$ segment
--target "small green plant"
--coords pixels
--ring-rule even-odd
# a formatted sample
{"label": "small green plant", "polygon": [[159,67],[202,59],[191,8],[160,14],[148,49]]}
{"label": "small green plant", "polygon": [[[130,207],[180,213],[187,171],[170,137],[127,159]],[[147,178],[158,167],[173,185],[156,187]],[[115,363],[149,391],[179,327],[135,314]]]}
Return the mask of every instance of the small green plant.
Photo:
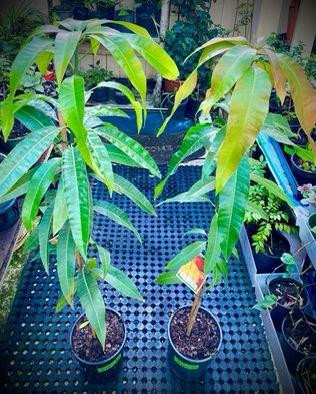
{"label": "small green plant", "polygon": [[42,93],[44,92],[44,88],[42,84],[43,79],[42,74],[40,71],[36,71],[36,67],[31,67],[26,73],[22,81],[22,87],[24,92],[27,93]]}
{"label": "small green plant", "polygon": [[97,86],[99,83],[110,80],[113,76],[113,72],[105,69],[104,68],[100,66],[100,60],[98,60],[95,65],[90,65],[88,69],[85,71],[81,72],[81,74],[84,79],[85,83],[85,88],[87,89],[91,89]]}
{"label": "small green plant", "polygon": [[316,154],[311,148],[309,144],[306,144],[308,145],[304,148],[297,146],[286,146],[284,149],[287,154],[291,155],[295,154],[298,158],[297,163],[300,168],[306,171],[312,172],[316,172]]}
{"label": "small green plant", "polygon": [[[249,189],[248,208],[245,214],[245,223],[254,224],[256,225],[256,232],[251,236],[252,244],[255,249],[256,253],[263,252],[267,252],[272,255],[274,250],[273,239],[273,231],[283,231],[287,233],[296,233],[296,228],[290,222],[290,216],[287,211],[287,204],[274,193],[263,185],[257,184],[251,184]],[[252,159],[250,163],[253,172],[262,176],[266,176],[266,165],[265,161],[257,161]],[[252,207],[260,207],[260,210],[256,209]],[[275,183],[276,189],[278,187]]]}

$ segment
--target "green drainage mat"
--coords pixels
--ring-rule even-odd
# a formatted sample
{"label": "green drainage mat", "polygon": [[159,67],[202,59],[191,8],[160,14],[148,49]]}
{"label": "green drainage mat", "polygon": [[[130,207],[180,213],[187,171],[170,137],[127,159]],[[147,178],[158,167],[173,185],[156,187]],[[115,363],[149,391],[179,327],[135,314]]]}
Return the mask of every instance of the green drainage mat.
{"label": "green drainage mat", "polygon": [[[168,260],[197,236],[184,234],[191,228],[198,227],[207,230],[212,213],[212,205],[207,203],[185,204],[172,203],[158,207],[156,218],[142,212],[124,196],[113,195],[114,202],[127,212],[143,238],[143,246],[128,231],[102,216],[96,216],[94,226],[94,239],[111,251],[113,264],[121,268],[133,278],[145,298],[145,303],[139,303],[124,297],[105,286],[103,292],[107,305],[121,313],[128,330],[123,363],[116,380],[99,385],[87,381],[70,351],[69,336],[72,325],[81,312],[78,304],[73,312],[68,306],[59,314],[55,314],[55,307],[59,292],[56,268],[52,261],[50,277],[46,276],[40,262],[30,263],[25,268],[7,324],[5,337],[1,344],[1,372],[0,392],[49,392],[164,393],[225,393],[232,392],[261,393],[280,392],[258,311],[251,309],[256,301],[244,262],[233,258],[230,263],[228,280],[204,297],[203,304],[217,316],[223,331],[223,342],[219,352],[212,362],[204,378],[191,384],[176,379],[169,370],[167,362],[167,323],[172,312],[178,307],[191,301],[193,293],[184,285],[161,287],[153,282]],[[200,167],[181,167],[169,181],[165,196],[171,196],[188,189],[197,179],[201,171]],[[117,172],[129,179],[150,197],[147,191],[152,189],[157,179],[149,178],[147,171],[116,167]],[[102,184],[95,183],[93,190],[94,199],[110,200]]]}

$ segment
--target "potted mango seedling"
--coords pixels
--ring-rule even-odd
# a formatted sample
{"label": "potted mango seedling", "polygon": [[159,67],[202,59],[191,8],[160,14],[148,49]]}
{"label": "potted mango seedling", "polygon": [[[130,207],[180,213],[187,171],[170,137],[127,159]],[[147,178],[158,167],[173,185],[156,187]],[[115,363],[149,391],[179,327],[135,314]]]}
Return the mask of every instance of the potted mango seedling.
{"label": "potted mango seedling", "polygon": [[[176,258],[176,264],[170,261],[166,268],[173,268],[176,272],[169,271],[162,273],[158,280],[162,283],[172,282],[182,266],[206,249],[204,269],[204,274],[210,274],[215,280],[219,273],[225,275],[226,266],[238,240],[248,204],[249,189],[251,180],[272,190],[271,181],[263,176],[250,174],[248,159],[249,151],[260,132],[265,132],[264,126],[269,110],[269,99],[273,86],[283,105],[286,94],[285,86],[288,81],[297,116],[313,151],[316,147],[311,135],[316,119],[316,107],[315,92],[300,66],[291,58],[283,54],[278,54],[271,48],[267,46],[260,47],[254,46],[242,37],[214,38],[197,49],[191,54],[200,53],[197,65],[177,91],[171,113],[166,119],[156,134],[161,135],[169,121],[183,100],[190,96],[197,85],[198,68],[221,53],[212,73],[211,84],[199,109],[201,113],[200,123],[188,130],[178,151],[171,157],[165,178],[155,187],[155,198],[160,196],[169,178],[174,174],[183,159],[205,145],[206,155],[201,172],[201,177],[188,191],[168,199],[164,202],[204,202],[209,200],[207,193],[215,189],[216,196],[215,211],[211,222],[206,244],[190,245],[194,252],[190,255],[186,249]],[[227,125],[217,128],[207,122],[211,109],[223,98],[229,100],[224,102],[228,114]],[[277,140],[280,136],[273,127],[269,127],[269,135]],[[277,186],[277,195],[287,198]],[[260,210],[260,206],[253,206],[253,210]],[[199,310],[199,300],[194,303]],[[193,330],[196,323],[193,319]],[[215,172],[215,178],[211,175]]]}
{"label": "potted mango seedling", "polygon": [[[125,34],[103,25],[98,20],[84,21],[68,20],[55,25],[40,26],[20,50],[11,67],[8,96],[0,103],[1,129],[4,140],[8,140],[16,118],[30,131],[0,164],[0,199],[25,195],[22,210],[22,222],[38,241],[40,258],[47,274],[50,266],[50,241],[57,243],[57,272],[62,295],[58,305],[67,304],[74,308],[74,297],[78,298],[85,314],[75,324],[71,334],[71,345],[76,357],[88,373],[106,375],[119,364],[126,334],[126,327],[116,311],[106,310],[99,286],[100,280],[104,280],[125,295],[141,300],[141,296],[132,282],[125,274],[111,265],[108,252],[98,245],[100,261],[89,257],[88,253],[91,249],[93,217],[95,213],[104,215],[130,230],[141,243],[141,237],[126,214],[114,204],[106,201],[93,201],[89,176],[98,178],[111,196],[114,192],[125,195],[147,213],[154,214],[155,210],[149,201],[130,181],[115,173],[113,163],[132,165],[146,169],[154,176],[161,177],[158,167],[148,152],[138,143],[110,123],[104,123],[99,116],[105,113],[123,116],[119,112],[105,106],[86,107],[85,103],[89,94],[84,88],[84,78],[79,74],[78,48],[83,41],[90,40],[96,54],[100,46],[107,47],[141,98],[139,102],[130,89],[119,83],[105,82],[107,88],[117,89],[124,92],[135,110],[138,130],[142,127],[146,98],[146,79],[142,64],[135,52],[139,52],[155,69],[171,79],[176,78],[178,73],[176,65],[163,49],[153,41],[144,29],[132,24],[128,24],[131,33]],[[17,90],[29,68],[36,64],[44,74],[52,59],[58,87],[58,100],[36,93],[29,95],[19,94]],[[35,104],[40,100],[49,101],[57,111],[57,121],[53,110],[51,114],[43,111]],[[43,161],[37,161],[44,155]]]}

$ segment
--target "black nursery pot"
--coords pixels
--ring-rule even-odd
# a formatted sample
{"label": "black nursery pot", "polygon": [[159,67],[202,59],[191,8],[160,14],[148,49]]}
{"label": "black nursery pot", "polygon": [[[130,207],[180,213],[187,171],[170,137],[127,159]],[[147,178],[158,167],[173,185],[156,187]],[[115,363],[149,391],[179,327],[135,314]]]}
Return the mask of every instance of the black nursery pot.
{"label": "black nursery pot", "polygon": [[103,87],[95,89],[94,89],[91,95],[91,100],[95,102],[102,103],[106,103],[109,99],[109,89],[104,87],[102,88]]}
{"label": "black nursery pot", "polygon": [[[310,229],[314,228],[315,226],[316,228],[316,213],[315,213],[313,214],[309,217],[308,223],[310,228]],[[311,231],[315,239],[316,239],[316,234],[311,230]]]}
{"label": "black nursery pot", "polygon": [[[297,367],[297,371],[296,375],[299,386],[302,392],[308,394],[312,394],[316,393],[316,357],[308,357],[306,358],[301,360],[298,365]],[[308,386],[304,383],[306,375],[308,376],[309,384]]]}
{"label": "black nursery pot", "polygon": [[290,252],[290,245],[288,241],[281,233],[277,232],[273,232],[273,236],[274,242],[281,241],[284,245],[284,249],[280,255],[271,255],[263,252],[257,253],[253,251],[255,261],[257,270],[257,273],[261,274],[264,273],[281,272],[285,271],[281,268],[275,269],[282,264],[281,257],[283,252]]}
{"label": "black nursery pot", "polygon": [[[270,280],[268,286],[270,293],[277,295],[275,291],[275,286],[279,284],[282,285],[293,284],[293,288],[295,286],[300,289],[299,293],[303,300],[303,305],[300,307],[301,311],[305,309],[309,302],[309,298],[306,289],[302,289],[302,284],[296,280],[291,278],[277,278]],[[280,329],[284,318],[292,308],[288,308],[280,303],[279,303],[271,310],[270,314],[274,324],[277,330],[281,330]]]}
{"label": "black nursery pot", "polygon": [[210,356],[206,358],[202,359],[194,359],[187,357],[178,351],[175,346],[172,340],[171,335],[171,324],[174,317],[178,311],[182,309],[186,309],[190,310],[191,306],[184,306],[177,309],[173,314],[169,320],[168,327],[168,340],[169,344],[168,349],[168,360],[171,370],[179,379],[183,379],[189,381],[200,378],[206,371],[215,355],[216,355],[222,343],[222,332],[221,328],[217,319],[210,311],[205,308],[201,307],[199,309],[204,311],[216,324],[218,328],[220,334],[220,338],[218,346],[215,352]]}
{"label": "black nursery pot", "polygon": [[123,357],[123,353],[126,341],[127,333],[125,324],[122,318],[116,311],[111,308],[107,307],[106,310],[110,311],[118,316],[122,322],[124,327],[124,337],[121,345],[119,349],[111,356],[98,361],[93,362],[87,361],[79,357],[74,350],[73,345],[73,334],[75,327],[84,314],[81,314],[74,324],[71,331],[70,338],[70,346],[73,354],[79,363],[84,372],[88,380],[97,382],[101,383],[115,377],[119,371],[122,364]]}
{"label": "black nursery pot", "polygon": [[[286,360],[290,371],[295,372],[297,366],[300,361],[307,356],[316,356],[316,334],[310,334],[314,336],[310,341],[314,344],[312,350],[307,354],[299,349],[296,349],[293,343],[288,336],[286,332],[285,327],[288,323],[292,324],[290,314],[287,314],[282,322],[281,331],[280,341],[283,351],[284,356]],[[295,327],[297,327],[302,324],[302,339],[306,334],[307,332],[312,333],[308,329],[307,323],[304,322],[304,319]],[[295,323],[299,320],[297,319],[303,318],[303,313],[297,312],[292,315]],[[314,325],[316,324],[315,320],[309,317],[308,316],[308,320]],[[289,331],[293,334],[293,328]],[[305,319],[307,319],[306,315]]]}
{"label": "black nursery pot", "polygon": [[291,157],[291,168],[299,184],[310,183],[315,184],[316,182],[316,173],[314,172],[304,170],[299,166],[298,162],[299,158],[295,153]]}

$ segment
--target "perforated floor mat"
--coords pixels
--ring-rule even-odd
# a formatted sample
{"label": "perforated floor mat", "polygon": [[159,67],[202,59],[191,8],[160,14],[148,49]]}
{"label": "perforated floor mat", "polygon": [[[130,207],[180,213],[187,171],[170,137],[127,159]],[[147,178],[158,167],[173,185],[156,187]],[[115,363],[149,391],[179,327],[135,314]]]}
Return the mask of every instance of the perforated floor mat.
{"label": "perforated floor mat", "polygon": [[[99,215],[95,218],[94,239],[111,251],[113,263],[122,268],[133,278],[144,296],[145,302],[141,304],[130,299],[121,297],[116,291],[104,286],[104,296],[107,304],[121,313],[127,325],[128,333],[122,369],[116,380],[100,386],[86,381],[77,362],[70,353],[69,335],[72,324],[81,311],[77,304],[75,314],[69,307],[57,316],[54,310],[59,293],[56,269],[52,261],[50,277],[45,275],[40,262],[28,264],[25,269],[7,325],[5,340],[1,343],[1,377],[0,392],[55,392],[158,393],[200,393],[255,392],[270,393],[279,391],[273,366],[258,312],[251,307],[255,304],[255,296],[244,263],[233,258],[230,263],[228,283],[223,283],[204,297],[203,305],[209,308],[218,318],[223,331],[223,341],[220,351],[211,364],[203,380],[188,384],[177,380],[169,371],[166,361],[167,347],[167,324],[170,314],[178,307],[190,302],[192,295],[191,291],[183,285],[163,287],[154,284],[154,279],[162,270],[165,263],[190,241],[197,238],[193,235],[184,235],[190,228],[199,227],[207,230],[212,211],[212,205],[207,203],[191,204],[165,204],[158,208],[156,218],[142,212],[125,197],[115,195],[112,200],[126,211],[142,236],[143,246],[128,231]],[[200,167],[181,167],[168,183],[165,195],[172,196],[189,188],[200,174]],[[149,177],[147,171],[116,167],[116,171],[130,180],[143,191],[152,190],[156,180]],[[95,183],[93,194],[95,199],[110,199],[101,184]]]}

